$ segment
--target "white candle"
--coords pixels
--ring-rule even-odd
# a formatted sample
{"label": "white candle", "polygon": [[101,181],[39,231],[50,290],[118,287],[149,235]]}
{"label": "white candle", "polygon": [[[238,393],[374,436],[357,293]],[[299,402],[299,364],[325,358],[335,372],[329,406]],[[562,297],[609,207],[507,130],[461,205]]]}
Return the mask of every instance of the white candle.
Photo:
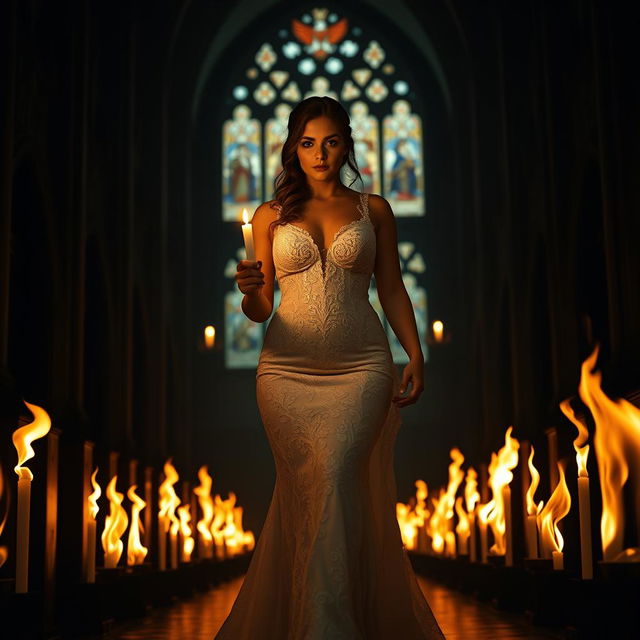
{"label": "white candle", "polygon": [[481,549],[481,563],[487,563],[488,552],[487,531],[487,523],[483,522],[482,518],[479,518],[478,521],[480,531]]}
{"label": "white candle", "polygon": [[589,481],[589,477],[578,477],[579,510],[580,524],[581,554],[582,579],[593,579],[592,554],[591,523]]}
{"label": "white candle", "polygon": [[253,238],[252,227],[251,223],[249,223],[246,208],[243,211],[243,219],[244,223],[242,226],[242,230],[246,253],[247,255],[247,260],[255,261],[255,254]]}
{"label": "white candle", "polygon": [[159,516],[158,521],[158,549],[159,571],[166,571],[166,517],[162,516]]}
{"label": "white candle", "polygon": [[171,569],[177,569],[178,565],[178,541],[177,530],[172,526],[170,533],[170,539],[171,561]]}
{"label": "white candle", "polygon": [[526,531],[527,553],[529,558],[538,558],[537,529],[537,519],[536,515],[527,515],[526,522],[525,520]]}
{"label": "white candle", "polygon": [[470,562],[477,562],[476,537],[475,513],[469,514],[470,538],[470,543],[469,541],[470,549]]}
{"label": "white candle", "polygon": [[87,539],[87,572],[86,581],[89,583],[95,583],[95,573],[96,551],[96,519],[90,518],[88,522]]}
{"label": "white candle", "polygon": [[563,570],[563,553],[560,551],[553,551],[552,555],[553,559],[553,569],[556,570]]}
{"label": "white candle", "polygon": [[513,547],[512,524],[511,501],[511,494],[510,487],[507,485],[503,487],[503,497],[505,521],[505,541],[506,545],[505,566],[513,566]]}
{"label": "white candle", "polygon": [[468,555],[468,543],[469,537],[463,534],[458,534],[458,546],[460,555]]}
{"label": "white candle", "polygon": [[17,527],[16,562],[16,578],[15,589],[16,593],[26,593],[28,589],[29,534],[30,512],[30,499],[31,479],[28,477],[19,477],[18,482]]}

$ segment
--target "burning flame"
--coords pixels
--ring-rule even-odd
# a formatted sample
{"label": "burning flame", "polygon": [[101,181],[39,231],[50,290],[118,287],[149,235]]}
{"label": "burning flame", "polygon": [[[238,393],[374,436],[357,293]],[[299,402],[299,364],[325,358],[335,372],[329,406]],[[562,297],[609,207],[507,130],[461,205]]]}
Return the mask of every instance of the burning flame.
{"label": "burning flame", "polygon": [[94,488],[94,492],[88,496],[89,508],[89,512],[91,517],[95,520],[97,516],[99,509],[97,501],[101,494],[101,490],[99,485],[96,480],[96,478],[98,471],[98,466],[96,468],[91,476],[91,482]]}
{"label": "burning flame", "polygon": [[601,533],[604,561],[627,560],[635,554],[623,549],[624,539],[624,521],[623,488],[628,479],[630,466],[635,475],[635,487],[636,496],[640,495],[640,487],[638,480],[640,465],[640,409],[623,399],[612,400],[601,389],[601,372],[594,372],[598,354],[597,345],[593,352],[582,364],[579,392],[583,401],[591,410],[596,426],[593,440],[599,472],[603,507],[601,521]]}
{"label": "burning flame", "polygon": [[396,503],[396,515],[402,538],[403,544],[407,549],[415,550],[417,546],[418,531],[424,527],[426,520],[429,516],[429,511],[426,505],[426,500],[428,493],[427,483],[422,480],[418,480],[414,483],[416,487],[416,494],[410,498],[408,505],[401,502]]}
{"label": "burning flame", "polygon": [[551,557],[553,551],[562,551],[564,544],[563,538],[556,524],[569,513],[571,502],[571,498],[566,484],[564,470],[563,466],[558,461],[559,476],[559,480],[557,485],[547,503],[542,509],[538,516],[537,522],[540,533],[540,539],[542,548],[546,557]]}
{"label": "burning flame", "polygon": [[589,434],[585,424],[576,417],[572,407],[568,398],[560,403],[560,407],[565,416],[575,425],[578,430],[578,435],[573,443],[576,454],[576,458],[578,469],[578,477],[588,477],[587,466],[587,462],[590,445],[586,444]]}
{"label": "burning flame", "polygon": [[131,526],[129,530],[127,549],[127,565],[133,565],[142,564],[149,550],[141,544],[140,537],[140,531],[144,532],[144,528],[140,519],[140,511],[146,506],[146,502],[134,492],[138,486],[135,484],[128,489],[127,496],[132,504],[132,509]]}
{"label": "burning flame", "polygon": [[[1,522],[0,523],[0,536],[1,536],[5,526],[8,515],[9,509],[9,497],[10,495],[7,491],[7,502],[5,512]],[[0,461],[0,501],[3,497],[5,492],[4,489],[4,470]],[[8,551],[6,546],[0,546],[0,567],[6,562],[8,555]]]}
{"label": "burning flame", "polygon": [[183,562],[189,562],[195,545],[195,541],[191,535],[192,530],[189,524],[191,519],[190,510],[190,505],[186,504],[178,508],[178,512],[180,520],[180,530],[182,537],[183,544],[182,551],[182,558]]}
{"label": "burning flame", "polygon": [[455,502],[455,509],[458,516],[458,523],[455,530],[461,541],[466,541],[470,536],[470,522],[469,517],[463,506],[463,500],[462,496],[458,496]]}
{"label": "burning flame", "polygon": [[115,488],[117,480],[116,474],[109,483],[106,490],[106,494],[110,504],[110,514],[106,516],[104,529],[101,538],[104,554],[105,568],[116,568],[123,550],[123,543],[120,539],[127,527],[128,523],[128,517],[126,511],[121,505],[124,494],[117,492]]}
{"label": "burning flame", "polygon": [[464,472],[460,469],[464,461],[464,456],[457,447],[450,450],[452,462],[449,466],[449,480],[446,490],[441,489],[438,499],[433,499],[434,509],[428,524],[428,532],[431,537],[433,550],[441,554],[446,548],[447,553],[451,553],[451,547],[455,548],[455,534],[452,533],[455,499],[458,488],[464,478]]}
{"label": "burning flame", "polygon": [[159,517],[163,525],[165,534],[169,529],[169,525],[171,522],[171,535],[177,535],[179,524],[179,520],[175,515],[175,511],[177,507],[181,502],[172,486],[179,480],[179,475],[171,462],[172,458],[169,458],[165,463],[163,468],[165,477],[159,488]]}
{"label": "burning flame", "polygon": [[226,520],[226,511],[224,507],[224,503],[219,494],[216,494],[214,498],[214,515],[211,527],[211,532],[214,540],[216,555],[220,559],[225,557],[226,552],[224,542],[224,535],[223,531]]}
{"label": "burning flame", "polygon": [[531,451],[528,460],[528,467],[530,472],[531,480],[526,493],[526,507],[528,515],[538,515],[543,505],[543,501],[540,501],[538,505],[535,504],[534,495],[540,480],[540,475],[533,463],[534,453],[534,448],[531,444]]}
{"label": "burning flame", "polygon": [[472,515],[475,509],[475,505],[479,502],[480,496],[479,492],[477,490],[478,483],[477,482],[477,473],[473,467],[469,467],[467,471],[464,491],[465,497],[466,509],[468,514]]}
{"label": "burning flame", "polygon": [[234,492],[229,492],[228,497],[225,501],[216,493],[215,498],[215,513],[211,529],[213,535],[217,557],[223,557],[225,553],[230,557],[253,549],[255,544],[254,534],[250,531],[244,532],[242,524],[243,508],[235,505],[237,498]]}
{"label": "burning flame", "polygon": [[492,492],[492,499],[484,505],[480,505],[478,514],[482,523],[490,525],[494,539],[494,543],[488,551],[493,555],[506,555],[506,525],[503,492],[504,487],[509,485],[513,477],[511,470],[518,464],[519,441],[510,436],[514,427],[510,426],[505,433],[505,444],[497,453],[493,452],[489,468],[489,482]]}
{"label": "burning flame", "polygon": [[208,472],[207,466],[203,464],[198,471],[198,477],[200,481],[200,485],[194,488],[194,492],[197,496],[203,516],[198,522],[196,526],[204,546],[204,556],[211,557],[213,538],[211,531],[212,522],[214,515],[214,505],[211,496],[212,479]]}
{"label": "burning flame", "polygon": [[24,479],[33,480],[33,475],[30,469],[22,466],[23,463],[34,457],[35,453],[31,446],[31,442],[36,439],[43,437],[48,433],[51,427],[51,421],[47,412],[39,406],[24,401],[25,404],[34,415],[34,420],[13,432],[12,439],[18,453],[18,464],[13,468],[20,479]]}

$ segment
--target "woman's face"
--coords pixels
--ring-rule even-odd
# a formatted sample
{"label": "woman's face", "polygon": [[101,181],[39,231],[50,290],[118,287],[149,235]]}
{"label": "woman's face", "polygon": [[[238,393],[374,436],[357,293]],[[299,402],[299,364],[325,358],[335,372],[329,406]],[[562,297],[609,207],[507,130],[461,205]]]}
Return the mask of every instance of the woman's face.
{"label": "woman's face", "polygon": [[[327,181],[335,179],[345,158],[347,151],[346,141],[339,132],[339,127],[325,115],[308,121],[297,146],[297,154],[302,169],[310,180]],[[319,164],[328,168],[318,169]]]}

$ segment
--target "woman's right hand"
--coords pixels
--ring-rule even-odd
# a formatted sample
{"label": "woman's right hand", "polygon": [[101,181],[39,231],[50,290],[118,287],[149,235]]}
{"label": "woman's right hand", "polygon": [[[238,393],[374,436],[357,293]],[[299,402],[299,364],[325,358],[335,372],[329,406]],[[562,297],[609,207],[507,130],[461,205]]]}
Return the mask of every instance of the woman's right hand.
{"label": "woman's right hand", "polygon": [[235,277],[239,290],[246,295],[258,295],[264,283],[264,274],[260,269],[262,265],[262,261],[257,261],[241,260],[237,265],[237,270]]}

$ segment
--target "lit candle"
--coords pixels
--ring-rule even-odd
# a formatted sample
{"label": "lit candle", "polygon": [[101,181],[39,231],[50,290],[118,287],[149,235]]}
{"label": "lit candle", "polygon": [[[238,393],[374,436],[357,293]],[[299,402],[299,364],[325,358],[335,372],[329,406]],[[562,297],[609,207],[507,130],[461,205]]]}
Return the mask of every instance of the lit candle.
{"label": "lit candle", "polygon": [[432,325],[433,333],[435,342],[441,343],[443,339],[443,332],[444,326],[442,322],[438,320],[435,320]]}
{"label": "lit candle", "polygon": [[563,570],[563,553],[560,551],[555,551],[555,549],[552,553],[553,570]]}
{"label": "lit candle", "polygon": [[480,532],[481,554],[481,563],[487,563],[488,553],[487,528],[487,524],[480,513],[478,513],[478,524]]}
{"label": "lit candle", "polygon": [[568,398],[560,403],[560,407],[565,416],[578,428],[578,435],[573,443],[576,454],[576,459],[578,470],[578,487],[579,509],[581,553],[581,570],[583,579],[593,579],[592,553],[591,522],[589,479],[587,469],[587,464],[589,449],[587,442],[589,435],[588,430],[584,422],[576,417]]}
{"label": "lit candle", "polygon": [[158,549],[159,571],[166,571],[166,538],[168,517],[159,514],[158,523]]}
{"label": "lit candle", "polygon": [[506,545],[505,564],[507,566],[513,566],[513,547],[512,524],[511,501],[511,493],[509,485],[505,485],[502,492],[503,494],[504,512],[505,518],[505,541]]}
{"label": "lit candle", "polygon": [[89,583],[95,583],[96,544],[96,529],[97,527],[96,518],[99,508],[97,504],[97,500],[101,494],[100,486],[97,484],[96,478],[98,471],[97,466],[91,477],[91,481],[94,488],[93,493],[88,497],[89,507],[89,519],[87,525],[87,551],[86,564],[87,570],[86,581]]}
{"label": "lit candle", "polygon": [[589,477],[578,477],[579,508],[580,524],[581,552],[581,557],[582,579],[593,579],[592,552],[591,525],[590,494],[589,487]]}
{"label": "lit candle", "polygon": [[445,534],[445,555],[452,558],[456,558],[456,534],[452,531],[447,531]]}
{"label": "lit candle", "polygon": [[170,540],[171,562],[171,569],[177,569],[178,565],[178,532],[179,526],[175,521],[171,524],[170,533]]}
{"label": "lit candle", "polygon": [[205,345],[207,349],[213,349],[215,342],[215,328],[210,325],[205,328],[204,333],[205,341]]}
{"label": "lit candle", "polygon": [[244,241],[247,258],[246,260],[255,261],[255,254],[253,238],[252,227],[248,220],[248,214],[245,207],[242,215],[244,224],[242,226],[242,230]]}
{"label": "lit candle", "polygon": [[538,558],[538,540],[537,517],[543,505],[542,500],[537,506],[535,502],[535,492],[538,486],[540,478],[540,474],[533,463],[535,452],[533,445],[529,445],[529,453],[526,468],[523,464],[523,475],[528,472],[529,480],[529,485],[526,490],[524,502],[525,507],[524,511],[525,515],[525,532],[527,547],[527,553],[529,558]]}
{"label": "lit candle", "polygon": [[470,546],[470,562],[477,562],[476,537],[475,514],[471,513],[469,516],[470,536],[470,540],[469,544]]}
{"label": "lit candle", "polygon": [[12,435],[12,439],[18,454],[18,463],[14,469],[18,477],[17,517],[16,538],[16,576],[15,587],[16,593],[26,593],[28,589],[29,536],[31,483],[33,479],[33,475],[30,469],[21,465],[35,455],[31,442],[46,435],[51,427],[51,421],[46,411],[40,407],[24,401],[26,405],[34,416],[33,421],[17,429]]}

